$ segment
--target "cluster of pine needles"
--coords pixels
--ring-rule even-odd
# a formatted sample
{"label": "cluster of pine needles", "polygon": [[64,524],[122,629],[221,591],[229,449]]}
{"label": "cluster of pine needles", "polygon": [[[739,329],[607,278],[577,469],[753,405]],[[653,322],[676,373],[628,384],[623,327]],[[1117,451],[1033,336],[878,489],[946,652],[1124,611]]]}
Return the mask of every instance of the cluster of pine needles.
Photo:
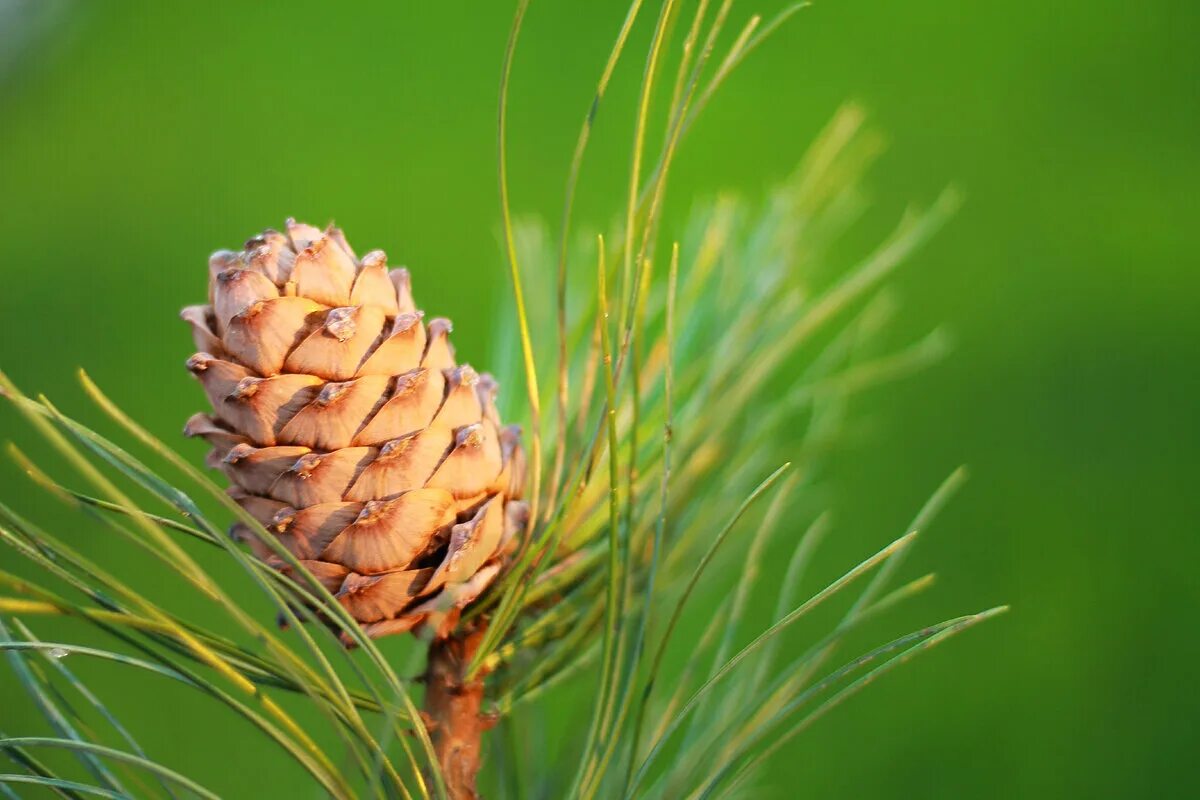
{"label": "cluster of pine needles", "polygon": [[[991,609],[914,630],[847,661],[835,658],[844,639],[867,621],[928,588],[931,576],[892,585],[915,538],[963,480],[958,470],[938,489],[902,536],[805,599],[798,590],[830,518],[797,510],[813,504],[814,476],[855,392],[922,368],[946,349],[939,330],[897,353],[871,347],[895,308],[880,290],[888,275],[943,223],[957,201],[948,191],[926,211],[909,213],[880,245],[852,268],[831,274],[829,250],[868,206],[860,180],[880,148],[855,107],[846,108],[825,128],[792,175],[759,208],[730,195],[695,205],[677,241],[659,237],[668,179],[680,142],[730,72],[799,6],[767,22],[753,16],[719,55],[732,4],[699,1],[689,19],[673,0],[661,3],[644,61],[624,209],[609,236],[576,234],[570,220],[592,124],[643,5],[635,0],[624,20],[580,129],[558,228],[513,222],[508,205],[506,94],[526,3],[521,0],[502,69],[499,150],[504,242],[513,280],[514,319],[498,337],[497,370],[529,391],[508,413],[527,418],[533,484],[529,535],[504,577],[464,614],[489,626],[468,670],[486,677],[488,711],[503,722],[488,738],[486,793],[522,797],[722,797],[748,794],[758,767],[832,709],[891,669],[1004,609]],[[223,533],[231,518],[270,539],[205,473],[122,412],[83,374],[83,388],[129,439],[129,450],[3,381],[3,394],[77,473],[60,482],[12,445],[8,451],[38,485],[89,515],[89,527],[129,541],[222,614],[224,626],[211,627],[169,611],[71,544],[0,503],[0,541],[30,562],[33,580],[0,569],[0,648],[56,735],[24,738],[0,731],[0,751],[21,771],[0,775],[0,796],[32,784],[66,797],[218,796],[202,783],[156,760],[64,658],[107,661],[155,680],[177,681],[251,724],[331,797],[444,797],[446,792],[414,695],[415,663],[401,668],[367,637],[321,584],[299,568],[290,577],[263,565]],[[575,736],[554,763],[527,747],[558,685],[588,690],[592,705],[573,710]],[[747,638],[749,608],[771,537],[786,537],[795,544],[769,625]],[[220,585],[197,561],[197,548],[219,549],[278,610],[284,630],[245,608],[237,587]],[[782,634],[840,592],[853,593],[846,612],[799,656],[782,664]],[[106,647],[39,640],[23,620],[46,615],[75,618],[102,633]],[[681,637],[714,575],[737,577],[699,636]],[[51,750],[70,751],[74,766],[51,759]],[[651,129],[664,131],[654,158],[649,140]],[[687,653],[682,674],[664,674]]]}

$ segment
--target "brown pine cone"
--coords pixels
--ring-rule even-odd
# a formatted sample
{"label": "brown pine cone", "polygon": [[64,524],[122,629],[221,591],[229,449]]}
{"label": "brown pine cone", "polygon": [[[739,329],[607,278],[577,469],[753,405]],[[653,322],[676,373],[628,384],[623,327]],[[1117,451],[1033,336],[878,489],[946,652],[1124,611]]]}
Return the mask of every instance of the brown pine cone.
{"label": "brown pine cone", "polygon": [[[385,253],[375,250],[358,259],[338,228],[319,229],[289,220],[284,234],[270,229],[249,240],[241,252],[219,251],[210,258],[209,305],[185,307],[180,316],[191,325],[198,351],[187,365],[203,385],[214,412],[192,416],[184,432],[205,438],[213,447],[207,461],[231,478],[229,493],[321,581],[373,638],[426,625],[439,637],[450,633],[462,608],[479,596],[500,572],[524,528],[528,509],[521,501],[526,468],[517,426],[502,428],[494,403],[496,381],[455,361],[448,319],[436,318],[426,325],[411,296],[409,273],[404,269],[387,270]],[[248,530],[235,525],[235,534],[250,544],[257,556],[281,570],[288,567]]]}

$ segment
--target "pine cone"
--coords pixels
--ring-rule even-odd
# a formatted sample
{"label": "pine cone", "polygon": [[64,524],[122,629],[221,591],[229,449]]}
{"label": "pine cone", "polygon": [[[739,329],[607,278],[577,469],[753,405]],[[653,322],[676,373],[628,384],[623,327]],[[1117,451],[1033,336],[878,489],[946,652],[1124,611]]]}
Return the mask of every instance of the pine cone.
{"label": "pine cone", "polygon": [[[408,631],[421,624],[443,637],[455,626],[460,611],[493,581],[515,547],[528,515],[523,502],[524,462],[517,426],[502,429],[494,403],[496,382],[455,361],[448,319],[437,318],[425,324],[412,299],[407,269],[387,270],[385,254],[377,249],[358,259],[338,228],[324,230],[289,220],[284,234],[270,229],[248,241],[241,252],[219,251],[210,258],[209,305],[185,307],[180,316],[191,325],[198,350],[187,365],[203,385],[214,412],[190,418],[184,433],[205,438],[213,447],[207,462],[231,478],[230,494],[320,580],[372,637]],[[233,532],[269,564],[285,571],[288,566],[249,531],[235,524]]]}

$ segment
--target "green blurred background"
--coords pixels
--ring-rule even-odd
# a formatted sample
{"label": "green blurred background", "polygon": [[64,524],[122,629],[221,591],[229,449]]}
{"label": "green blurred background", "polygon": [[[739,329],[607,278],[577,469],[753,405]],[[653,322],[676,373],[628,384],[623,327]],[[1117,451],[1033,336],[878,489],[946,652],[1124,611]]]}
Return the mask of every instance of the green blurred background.
{"label": "green blurred background", "polygon": [[[670,194],[677,221],[693,196],[731,186],[755,197],[789,172],[808,142],[845,99],[861,100],[891,145],[872,178],[880,221],[956,182],[969,198],[960,215],[894,281],[904,305],[890,338],[899,346],[944,321],[956,336],[955,354],[934,369],[860,398],[853,430],[830,468],[838,529],[824,559],[843,566],[899,532],[926,495],[958,463],[970,464],[973,480],[930,532],[912,569],[939,571],[939,588],[910,612],[916,621],[1010,601],[1014,612],[901,671],[827,718],[774,763],[762,784],[764,797],[1179,797],[1199,794],[1200,701],[1195,688],[1200,504],[1195,451],[1200,442],[1200,282],[1195,237],[1200,154],[1200,5],[1188,0],[959,3],[942,0],[828,0],[802,12],[739,70],[685,143]],[[509,3],[285,3],[25,2],[0,1],[0,201],[5,241],[0,253],[0,366],[27,390],[45,391],[68,410],[96,422],[73,380],[81,364],[123,405],[169,442],[202,399],[181,366],[191,346],[175,310],[202,297],[207,253],[290,216],[339,221],[362,250],[377,246],[413,268],[423,306],[456,319],[459,351],[482,354],[506,283],[497,235],[494,122],[499,66],[512,10]],[[513,77],[511,170],[515,210],[558,218],[562,180],[578,125],[624,10],[621,2],[532,3]],[[169,694],[170,700],[124,704],[158,755],[193,775],[220,772],[214,784],[233,796],[276,796],[256,784],[269,745],[244,746],[203,703]],[[584,178],[579,220],[603,224],[621,201],[630,129],[626,112],[602,112]],[[6,668],[0,679],[0,727],[11,734],[40,729]],[[630,106],[653,12],[643,20],[608,107]],[[3,466],[4,500],[45,520],[60,518],[9,466]],[[735,6],[732,27],[779,4],[761,0]],[[3,438],[32,441],[5,408]],[[107,674],[108,686],[135,698],[145,690]]]}

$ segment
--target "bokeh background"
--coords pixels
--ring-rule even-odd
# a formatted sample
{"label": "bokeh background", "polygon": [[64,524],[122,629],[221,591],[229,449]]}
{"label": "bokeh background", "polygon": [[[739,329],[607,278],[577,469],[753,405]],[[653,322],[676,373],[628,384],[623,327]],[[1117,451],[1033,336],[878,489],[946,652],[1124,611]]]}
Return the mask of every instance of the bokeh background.
{"label": "bokeh background", "polygon": [[[966,207],[894,280],[904,306],[890,335],[898,346],[945,322],[955,335],[955,353],[935,368],[862,397],[828,475],[839,530],[825,557],[842,566],[900,532],[927,494],[959,463],[970,464],[973,479],[923,542],[913,570],[937,569],[940,585],[910,613],[923,620],[1010,601],[1014,612],[900,671],[830,716],[773,763],[763,781],[763,797],[1181,797],[1199,794],[1200,700],[1196,688],[1200,497],[1196,453],[1200,440],[1200,273],[1196,243],[1200,150],[1200,5],[1186,0],[957,3],[944,0],[828,0],[802,12],[742,66],[682,148],[667,220],[680,220],[692,197],[728,187],[756,196],[784,176],[840,103],[858,99],[891,145],[871,180],[880,221],[954,183],[965,189]],[[362,248],[379,246],[414,269],[423,305],[456,319],[459,350],[484,353],[506,283],[497,236],[494,123],[499,66],[512,10],[509,3],[284,3],[26,2],[0,1],[0,366],[28,391],[43,391],[88,421],[96,421],[73,381],[80,364],[151,429],[169,440],[202,398],[181,367],[191,345],[175,311],[203,294],[206,253],[290,216],[339,221]],[[607,2],[533,2],[515,66],[511,110],[514,208],[556,219],[573,138],[624,8]],[[173,696],[125,706],[158,754],[190,774],[212,774],[230,796],[281,796],[289,778],[262,789],[265,744],[242,744],[203,703]],[[577,219],[602,225],[620,202],[630,130],[626,113],[600,115]],[[40,730],[7,669],[0,673],[0,728],[10,733]],[[8,465],[0,468],[5,501],[44,520],[64,519]],[[608,107],[630,106],[653,13],[640,26]],[[0,433],[28,445],[31,438],[5,408]],[[98,678],[128,697],[156,697],[112,674]],[[774,0],[735,5],[735,29],[751,12],[777,10]],[[77,532],[93,553],[111,547]]]}

